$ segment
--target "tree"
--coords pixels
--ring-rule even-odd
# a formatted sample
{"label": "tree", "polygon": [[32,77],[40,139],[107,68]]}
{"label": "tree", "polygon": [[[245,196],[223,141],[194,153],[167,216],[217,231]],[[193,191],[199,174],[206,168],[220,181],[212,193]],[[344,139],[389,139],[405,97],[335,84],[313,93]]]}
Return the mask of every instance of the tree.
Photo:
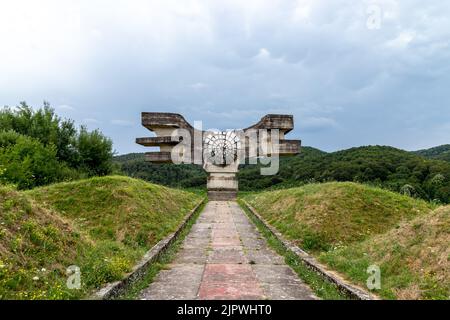
{"label": "tree", "polygon": [[[8,161],[8,168],[3,174],[3,179],[13,183],[19,183],[21,188],[31,187],[55,181],[61,178],[99,175],[105,175],[112,172],[112,142],[98,130],[90,132],[83,126],[77,131],[72,120],[60,119],[46,101],[41,109],[34,110],[24,102],[15,108],[4,107],[0,112],[0,151],[3,157],[2,161]],[[40,170],[46,167],[44,163],[38,165],[39,159],[48,159],[49,163],[62,172],[59,176],[49,168],[45,170]],[[16,172],[11,172],[14,165]],[[34,174],[39,171],[38,176]],[[47,179],[44,174],[48,174]],[[79,173],[74,174],[75,170]]]}
{"label": "tree", "polygon": [[0,161],[2,169],[1,179],[6,182],[16,184],[19,189],[26,189],[72,178],[77,175],[75,171],[69,169],[65,164],[59,162],[56,153],[56,147],[53,145],[44,146],[39,140],[19,134],[13,131],[0,132]]}
{"label": "tree", "polygon": [[81,127],[76,143],[76,149],[78,153],[78,168],[87,172],[90,176],[99,175],[108,175],[112,170],[112,158],[113,154],[112,149],[112,141],[97,130],[90,132],[89,133],[85,127]]}
{"label": "tree", "polygon": [[63,120],[56,115],[54,110],[50,106],[48,102],[44,102],[44,106],[36,111],[35,111],[23,101],[13,110],[6,106],[0,113],[0,128],[5,131],[12,130],[23,135],[32,137],[37,139],[46,146],[53,144],[57,150],[57,158],[70,164],[74,159],[74,149],[72,144],[71,144],[77,133],[72,120]]}

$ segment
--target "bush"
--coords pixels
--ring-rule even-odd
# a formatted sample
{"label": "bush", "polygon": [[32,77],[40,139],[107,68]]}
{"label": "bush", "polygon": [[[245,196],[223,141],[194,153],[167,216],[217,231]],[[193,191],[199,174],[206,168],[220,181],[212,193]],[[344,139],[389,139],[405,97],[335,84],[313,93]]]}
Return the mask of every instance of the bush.
{"label": "bush", "polygon": [[14,131],[23,135],[29,136],[37,139],[46,146],[52,144],[56,147],[57,156],[59,160],[66,162],[71,166],[75,156],[75,150],[73,144],[77,131],[74,126],[73,121],[67,120],[63,120],[56,115],[54,111],[46,101],[42,108],[35,111],[24,102],[22,102],[14,110],[7,107],[0,111],[0,128],[5,131],[10,130]]}
{"label": "bush", "polygon": [[77,167],[82,170],[88,173],[89,176],[100,175],[106,175],[112,172],[112,141],[103,135],[97,130],[89,132],[82,126],[76,142],[76,147],[78,154],[78,160]]}
{"label": "bush", "polygon": [[46,146],[36,139],[22,135],[12,131],[0,132],[0,179],[4,182],[16,184],[19,189],[25,189],[47,184],[75,177],[77,173],[58,161],[56,147],[52,145]]}
{"label": "bush", "polygon": [[90,132],[84,127],[75,130],[73,121],[60,119],[46,101],[43,107],[35,111],[24,102],[14,109],[6,107],[0,111],[0,148],[1,158],[0,167],[4,172],[0,171],[0,181],[17,184],[22,189],[50,183],[61,180],[67,180],[75,178],[110,174],[113,170],[112,159],[113,154],[112,147],[112,141],[97,130]]}

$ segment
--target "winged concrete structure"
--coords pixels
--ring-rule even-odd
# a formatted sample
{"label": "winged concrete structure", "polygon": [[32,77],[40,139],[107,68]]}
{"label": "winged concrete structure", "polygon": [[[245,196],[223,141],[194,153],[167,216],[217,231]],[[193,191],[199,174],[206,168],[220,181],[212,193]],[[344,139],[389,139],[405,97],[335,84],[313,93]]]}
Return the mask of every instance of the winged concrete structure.
{"label": "winged concrete structure", "polygon": [[[259,162],[263,164],[278,164],[279,156],[295,155],[300,152],[301,141],[285,139],[285,135],[289,133],[294,127],[293,115],[271,114],[265,115],[259,122],[247,128],[220,132],[216,131],[205,131],[190,124],[182,115],[174,113],[148,112],[142,112],[142,125],[154,133],[153,137],[136,138],[136,143],[148,147],[159,147],[159,151],[151,151],[146,153],[146,160],[155,163],[190,163],[202,166],[208,174],[207,185],[209,200],[232,200],[236,198],[238,189],[237,173],[240,165],[246,163],[255,164]],[[278,170],[278,166],[274,166],[276,171],[265,170],[270,174],[275,174]]]}

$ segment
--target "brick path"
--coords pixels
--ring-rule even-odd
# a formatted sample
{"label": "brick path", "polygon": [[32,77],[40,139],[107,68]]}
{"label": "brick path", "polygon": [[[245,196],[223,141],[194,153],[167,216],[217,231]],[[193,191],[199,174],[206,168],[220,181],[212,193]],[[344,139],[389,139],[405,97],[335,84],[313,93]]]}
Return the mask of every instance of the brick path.
{"label": "brick path", "polygon": [[285,264],[283,258],[269,248],[265,240],[245,214],[236,202],[210,201],[193,226],[190,233],[185,239],[182,246],[168,270],[161,271],[150,286],[141,292],[140,299],[284,299],[315,299],[313,292],[297,276],[292,269]]}

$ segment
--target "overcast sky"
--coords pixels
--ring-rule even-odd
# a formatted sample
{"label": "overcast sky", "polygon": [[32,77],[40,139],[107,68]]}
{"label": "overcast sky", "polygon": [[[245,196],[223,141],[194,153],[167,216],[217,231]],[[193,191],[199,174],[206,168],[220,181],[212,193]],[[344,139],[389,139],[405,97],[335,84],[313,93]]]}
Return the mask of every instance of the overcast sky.
{"label": "overcast sky", "polygon": [[115,149],[120,153],[146,151],[133,142],[137,136],[146,136],[148,131],[140,125],[140,111],[176,112],[183,114],[188,121],[203,120],[204,127],[225,129],[246,127],[268,113],[294,114],[296,128],[288,137],[303,140],[303,144],[329,151],[370,144],[390,145],[410,150],[429,147],[450,142],[450,1],[435,0],[369,1],[328,0],[270,1],[257,0],[215,1],[198,0],[156,1],[133,0],[129,1],[0,0],[0,105],[15,105],[24,100],[33,106],[41,106],[43,100],[48,100],[58,113],[92,129],[98,128],[113,139]]}

